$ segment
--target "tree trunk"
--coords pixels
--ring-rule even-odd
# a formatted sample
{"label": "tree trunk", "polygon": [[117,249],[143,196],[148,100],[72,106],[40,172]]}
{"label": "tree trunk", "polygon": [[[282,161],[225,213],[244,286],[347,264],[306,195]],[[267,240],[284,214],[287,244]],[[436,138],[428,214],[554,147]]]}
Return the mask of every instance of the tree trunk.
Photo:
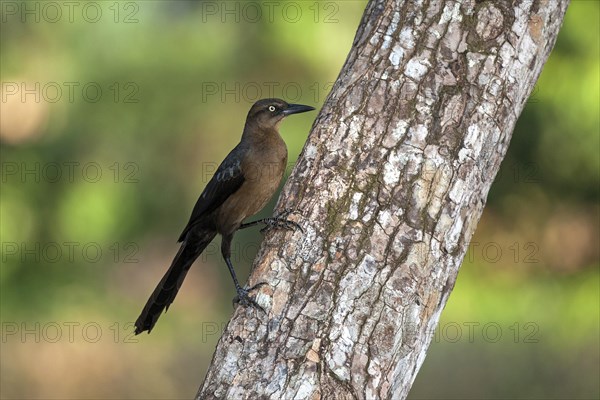
{"label": "tree trunk", "polygon": [[221,338],[198,398],[257,399],[405,399],[422,363],[482,210],[490,187],[508,147],[513,128],[555,42],[569,0],[472,1],[411,1],[371,0],[367,6],[350,53],[338,79],[315,122],[299,160],[280,197],[278,208],[300,210],[296,218],[305,232],[271,231],[265,238],[249,282],[268,282],[257,292],[257,301],[264,306],[268,314],[238,307]]}

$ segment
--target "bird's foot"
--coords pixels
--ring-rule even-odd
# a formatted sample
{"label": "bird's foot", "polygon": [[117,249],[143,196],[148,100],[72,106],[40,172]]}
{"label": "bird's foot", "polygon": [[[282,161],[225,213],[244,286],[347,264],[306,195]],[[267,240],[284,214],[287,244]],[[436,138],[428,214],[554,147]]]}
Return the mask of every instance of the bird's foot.
{"label": "bird's foot", "polygon": [[250,292],[263,286],[267,284],[266,282],[261,282],[249,288],[245,288],[239,287],[236,288],[237,294],[234,298],[233,301],[234,304],[239,304],[244,307],[253,307],[258,309],[265,313],[266,313],[263,307],[256,302],[249,294]]}
{"label": "bird's foot", "polygon": [[263,222],[265,223],[265,227],[260,230],[261,233],[264,233],[271,229],[277,229],[282,228],[288,230],[298,230],[303,233],[305,233],[303,229],[297,222],[286,219],[289,215],[299,211],[294,211],[290,209],[286,209],[282,211],[282,212],[275,216],[270,218],[266,218]]}

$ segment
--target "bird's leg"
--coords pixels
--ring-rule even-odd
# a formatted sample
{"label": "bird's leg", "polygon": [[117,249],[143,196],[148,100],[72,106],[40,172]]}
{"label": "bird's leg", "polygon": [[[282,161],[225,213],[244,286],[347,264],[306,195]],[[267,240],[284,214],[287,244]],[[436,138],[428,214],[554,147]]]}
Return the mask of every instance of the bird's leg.
{"label": "bird's leg", "polygon": [[290,209],[286,209],[278,215],[272,217],[246,223],[241,225],[238,229],[243,229],[251,227],[260,224],[265,224],[265,227],[261,229],[261,234],[271,229],[276,228],[282,228],[288,230],[299,230],[303,233],[305,232],[300,225],[294,221],[286,219],[293,211]]}
{"label": "bird's leg", "polygon": [[221,248],[222,255],[226,263],[233,280],[237,294],[233,301],[234,303],[238,303],[245,307],[252,306],[264,312],[265,312],[264,308],[257,303],[254,299],[249,296],[250,292],[266,284],[266,282],[261,282],[249,288],[243,288],[239,283],[234,269],[230,259],[230,253],[231,242],[233,238],[232,234],[227,236],[223,236]]}

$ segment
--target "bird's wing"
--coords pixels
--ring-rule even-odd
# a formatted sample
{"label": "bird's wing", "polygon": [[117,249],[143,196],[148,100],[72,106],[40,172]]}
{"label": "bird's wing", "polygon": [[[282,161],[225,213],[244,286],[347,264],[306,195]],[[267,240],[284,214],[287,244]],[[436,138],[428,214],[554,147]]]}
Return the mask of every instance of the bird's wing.
{"label": "bird's wing", "polygon": [[244,181],[244,176],[241,167],[241,152],[239,148],[236,148],[228,155],[218,168],[200,196],[193,210],[189,221],[178,241],[180,242],[184,240],[188,232],[205,216],[212,212],[225,202],[225,200],[239,189]]}

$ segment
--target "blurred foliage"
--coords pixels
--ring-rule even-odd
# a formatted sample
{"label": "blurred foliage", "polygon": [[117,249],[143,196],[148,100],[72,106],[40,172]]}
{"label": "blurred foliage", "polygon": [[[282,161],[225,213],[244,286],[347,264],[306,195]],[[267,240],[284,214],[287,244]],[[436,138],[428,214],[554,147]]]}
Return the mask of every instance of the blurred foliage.
{"label": "blurred foliage", "polygon": [[[177,249],[175,241],[186,222],[196,198],[224,156],[237,143],[249,104],[258,98],[275,96],[320,107],[345,59],[366,2],[272,2],[272,8],[257,2],[163,1],[73,3],[72,19],[66,2],[1,2],[0,77],[2,93],[0,128],[2,174],[0,212],[1,251],[0,290],[2,330],[0,384],[2,398],[188,398],[193,395],[206,370],[221,329],[231,313],[232,284],[219,255],[217,240],[191,271],[175,305],[150,336],[131,338],[131,324]],[[488,204],[425,362],[410,398],[598,398],[599,354],[599,147],[599,2],[572,1],[554,50],[516,127],[511,146],[489,196]],[[233,260],[244,278],[262,240],[258,231],[241,231],[236,237]],[[301,115],[284,123],[282,132],[290,151],[290,169],[301,149],[314,115]],[[50,3],[60,6],[62,16],[57,19]],[[502,335],[496,340],[492,332],[499,327]],[[270,214],[274,201],[261,213]],[[97,6],[102,15],[95,20]]]}

